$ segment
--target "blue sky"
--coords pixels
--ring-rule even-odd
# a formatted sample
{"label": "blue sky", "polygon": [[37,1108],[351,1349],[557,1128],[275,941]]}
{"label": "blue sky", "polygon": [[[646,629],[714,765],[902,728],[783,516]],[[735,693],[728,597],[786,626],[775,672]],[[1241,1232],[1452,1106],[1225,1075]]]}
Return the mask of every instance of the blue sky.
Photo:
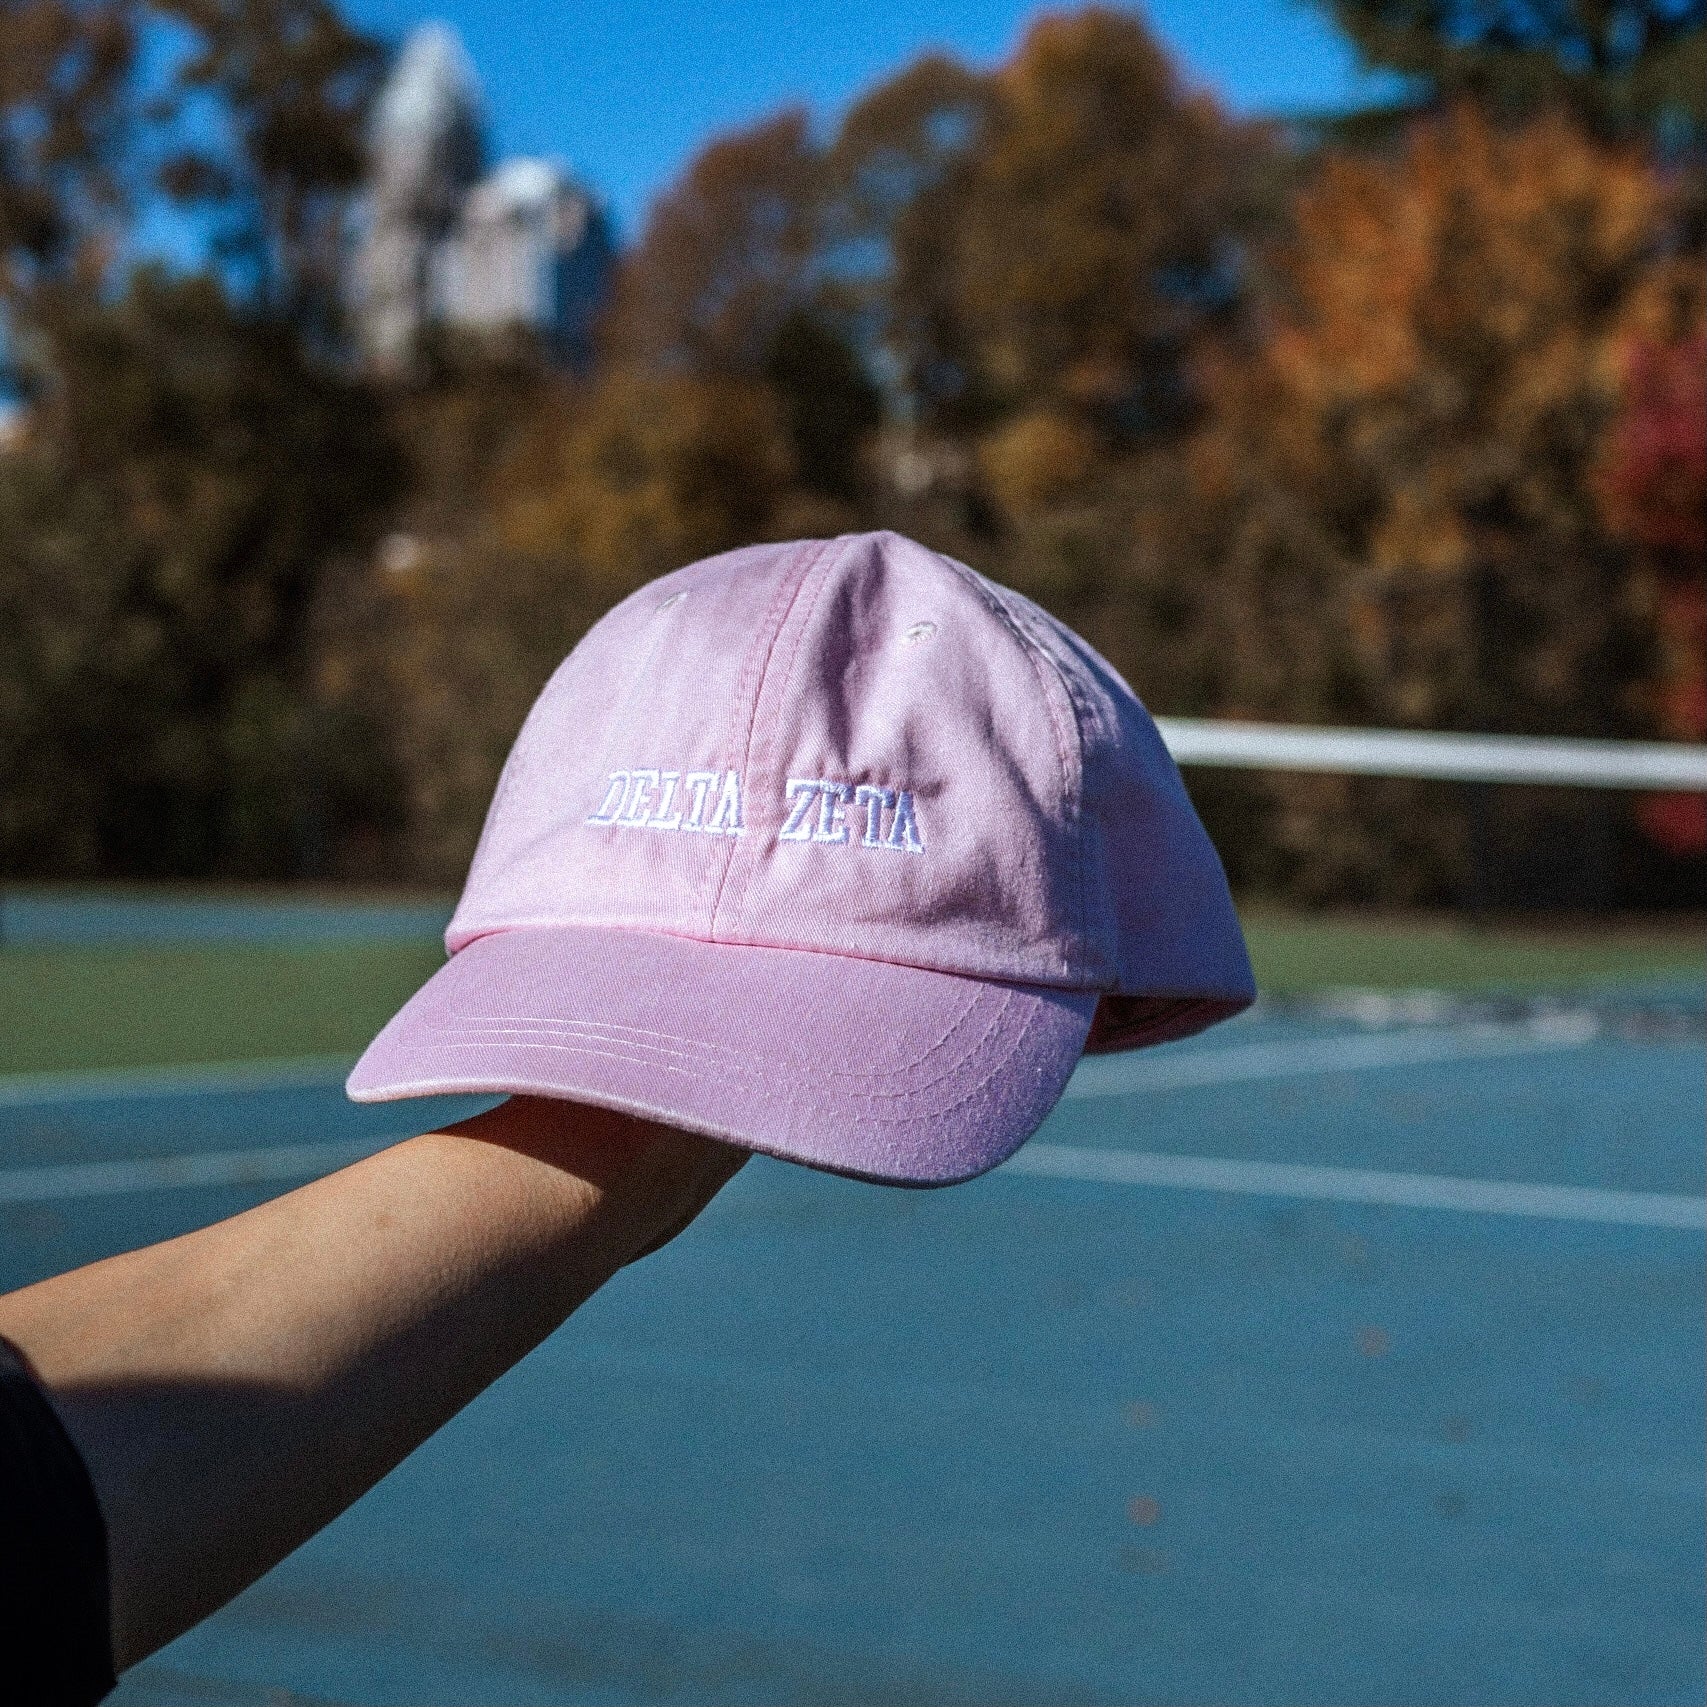
{"label": "blue sky", "polygon": [[[443,18],[460,32],[485,88],[492,141],[498,153],[539,153],[564,157],[609,201],[626,236],[637,233],[648,204],[712,135],[801,101],[828,123],[861,91],[929,48],[945,48],[978,65],[1005,58],[1038,8],[992,0],[676,0],[580,0],[555,6],[538,0],[441,0],[426,9],[408,0],[346,0],[348,14],[365,27],[395,39],[428,17]],[[1158,0],[1145,14],[1189,81],[1215,91],[1234,112],[1251,115],[1323,110],[1370,98],[1381,86],[1359,72],[1354,53],[1319,12],[1297,0]]]}

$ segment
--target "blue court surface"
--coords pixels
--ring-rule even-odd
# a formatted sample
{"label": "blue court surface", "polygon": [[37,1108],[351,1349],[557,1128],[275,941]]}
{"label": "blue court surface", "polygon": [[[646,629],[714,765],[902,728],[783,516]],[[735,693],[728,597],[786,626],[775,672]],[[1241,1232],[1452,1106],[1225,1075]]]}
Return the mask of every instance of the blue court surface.
{"label": "blue court surface", "polygon": [[[1480,1014],[1269,1011],[1152,1055],[1088,1064],[1034,1144],[992,1177],[941,1193],[880,1189],[757,1160],[677,1245],[627,1272],[349,1513],[231,1606],[125,1678],[118,1703],[1408,1703],[1692,1703],[1703,1699],[1703,1046],[1700,990],[1661,1001]],[[356,1110],[341,1099],[336,1062],[0,1082],[0,1285],[7,1286],[223,1215],[445,1115],[444,1106]]]}

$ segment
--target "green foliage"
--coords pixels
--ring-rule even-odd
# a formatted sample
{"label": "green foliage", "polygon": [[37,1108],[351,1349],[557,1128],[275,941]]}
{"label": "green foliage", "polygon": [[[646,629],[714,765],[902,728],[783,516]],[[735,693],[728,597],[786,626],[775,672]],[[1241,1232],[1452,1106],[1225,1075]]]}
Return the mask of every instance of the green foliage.
{"label": "green foliage", "polygon": [[223,145],[211,147],[192,133],[180,136],[160,171],[167,192],[214,222],[216,252],[256,301],[323,339],[335,336],[346,199],[359,183],[364,161],[360,124],[384,64],[379,42],[354,28],[327,0],[153,0],[159,15],[188,31],[194,46],[177,75],[176,97],[205,105],[210,96],[229,120]]}
{"label": "green foliage", "polygon": [[130,136],[130,82],[136,58],[136,29],[130,0],[9,0],[0,9],[0,293],[13,300],[44,279],[98,271],[106,259],[100,237],[101,225],[123,201],[122,154]]}
{"label": "green foliage", "polygon": [[1472,99],[1503,116],[1525,116],[1550,106],[1562,106],[1603,134],[1689,130],[1697,141],[1707,138],[1707,5],[1701,0],[1457,0],[1326,0],[1326,6],[1370,64],[1399,72],[1419,85],[1429,101]]}
{"label": "green foliage", "polygon": [[[1601,734],[1702,735],[1701,416],[1701,174],[1652,146],[1664,123],[1700,124],[1701,3],[1445,10],[1430,0],[1334,0],[1367,57],[1412,76],[1427,119],[1397,108],[1297,149],[1188,89],[1136,15],[1099,5],[1040,17],[1005,64],[982,71],[928,55],[857,100],[828,139],[795,109],[713,141],[662,198],[620,274],[592,373],[563,375],[530,340],[438,336],[405,384],[362,377],[340,340],[337,264],[379,52],[325,0],[23,0],[0,10],[0,266],[12,363],[30,387],[23,433],[0,458],[0,861],[38,872],[460,875],[504,753],[539,683],[602,611],[650,577],[730,545],[884,525],[906,531],[1031,594],[1088,636],[1161,712]],[[1643,804],[1646,844],[1599,804],[1524,795],[1480,816],[1461,792],[1393,781],[1206,780],[1198,792],[1240,882],[1295,897],[1442,901],[1501,871],[1507,890],[1585,902],[1686,889],[1707,822],[1664,799]],[[121,272],[126,226],[162,186],[216,234],[208,278]],[[161,100],[141,102],[136,20],[168,17],[191,44]]]}
{"label": "green foliage", "polygon": [[[0,462],[0,554],[16,570],[0,582],[0,645],[6,648],[3,746],[26,755],[42,786],[7,788],[4,857],[15,869],[288,872],[308,857],[322,737],[304,689],[306,622],[327,559],[361,541],[393,493],[397,469],[376,404],[360,386],[311,362],[287,326],[237,310],[213,281],[144,275],[112,306],[73,297],[47,304],[39,322],[54,354],[24,443]],[[45,786],[56,773],[72,787]]]}

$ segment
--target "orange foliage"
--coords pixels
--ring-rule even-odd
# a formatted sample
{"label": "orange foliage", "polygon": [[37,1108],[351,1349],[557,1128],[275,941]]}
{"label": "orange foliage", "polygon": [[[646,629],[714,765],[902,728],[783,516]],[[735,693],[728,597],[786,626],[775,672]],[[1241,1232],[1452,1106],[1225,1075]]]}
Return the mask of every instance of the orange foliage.
{"label": "orange foliage", "polygon": [[[1603,461],[1601,493],[1609,525],[1640,548],[1650,573],[1657,656],[1649,704],[1658,733],[1697,742],[1707,737],[1707,405],[1707,332],[1702,331],[1700,292],[1675,292],[1670,324],[1647,328],[1630,342],[1625,368],[1624,406]],[[1638,802],[1638,822],[1655,843],[1677,856],[1707,852],[1707,801],[1700,794],[1647,795]]]}
{"label": "orange foliage", "polygon": [[1187,95],[1153,38],[1130,15],[1095,7],[1041,18],[996,80],[997,112],[969,179],[960,221],[958,283],[961,308],[983,368],[997,394],[1028,400],[1055,395],[1098,408],[1121,403],[1157,345],[1182,336],[1202,314],[1201,287],[1224,259],[1234,185],[1235,132],[1206,96]]}
{"label": "orange foliage", "polygon": [[654,207],[640,245],[623,264],[605,338],[607,353],[618,362],[750,376],[758,372],[783,321],[806,293],[816,237],[820,166],[804,113],[795,108],[741,132],[718,139],[697,156],[684,178]]}
{"label": "orange foliage", "polygon": [[1005,514],[1016,518],[1037,514],[1081,488],[1096,469],[1100,446],[1079,420],[1054,411],[1041,410],[1017,416],[983,441],[979,459],[987,488]]}
{"label": "orange foliage", "polygon": [[762,387],[736,379],[665,376],[618,369],[556,411],[544,413],[493,484],[493,517],[500,542],[521,553],[559,557],[583,566],[617,597],[652,575],[761,536],[793,472],[775,401]]}
{"label": "orange foliage", "polygon": [[1297,205],[1294,236],[1278,259],[1270,321],[1258,349],[1219,362],[1211,389],[1219,415],[1197,450],[1203,489],[1225,494],[1251,475],[1302,500],[1339,565],[1338,610],[1318,613],[1322,636],[1343,635],[1353,712],[1378,721],[1612,734],[1630,723],[1633,655],[1628,561],[1608,538],[1595,502],[1594,473],[1603,436],[1618,405],[1621,343],[1649,282],[1669,212],[1667,185],[1643,156],[1598,145],[1559,116],[1507,131],[1466,107],[1421,128],[1396,159],[1330,157]]}

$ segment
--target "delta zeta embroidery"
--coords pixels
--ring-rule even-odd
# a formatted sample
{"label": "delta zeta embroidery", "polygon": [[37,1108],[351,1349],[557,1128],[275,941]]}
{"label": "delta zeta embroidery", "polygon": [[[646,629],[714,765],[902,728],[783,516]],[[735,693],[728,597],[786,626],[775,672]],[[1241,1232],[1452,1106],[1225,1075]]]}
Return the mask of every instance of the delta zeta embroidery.
{"label": "delta zeta embroidery", "polygon": [[[740,836],[745,834],[741,779],[738,771],[681,771],[647,767],[610,771],[602,801],[585,821],[591,825],[618,829]],[[781,842],[854,846],[923,855],[926,848],[912,791],[831,779],[790,777],[784,788],[786,818],[777,836]]]}
{"label": "delta zeta embroidery", "polygon": [[605,795],[598,809],[587,817],[588,824],[620,828],[740,836],[744,833],[739,772],[679,771],[640,767],[609,772]]}
{"label": "delta zeta embroidery", "polygon": [[865,784],[854,785],[833,779],[788,778],[785,791],[789,814],[779,833],[779,840],[820,844],[848,844],[857,829],[859,846],[913,853],[926,852],[912,792]]}

